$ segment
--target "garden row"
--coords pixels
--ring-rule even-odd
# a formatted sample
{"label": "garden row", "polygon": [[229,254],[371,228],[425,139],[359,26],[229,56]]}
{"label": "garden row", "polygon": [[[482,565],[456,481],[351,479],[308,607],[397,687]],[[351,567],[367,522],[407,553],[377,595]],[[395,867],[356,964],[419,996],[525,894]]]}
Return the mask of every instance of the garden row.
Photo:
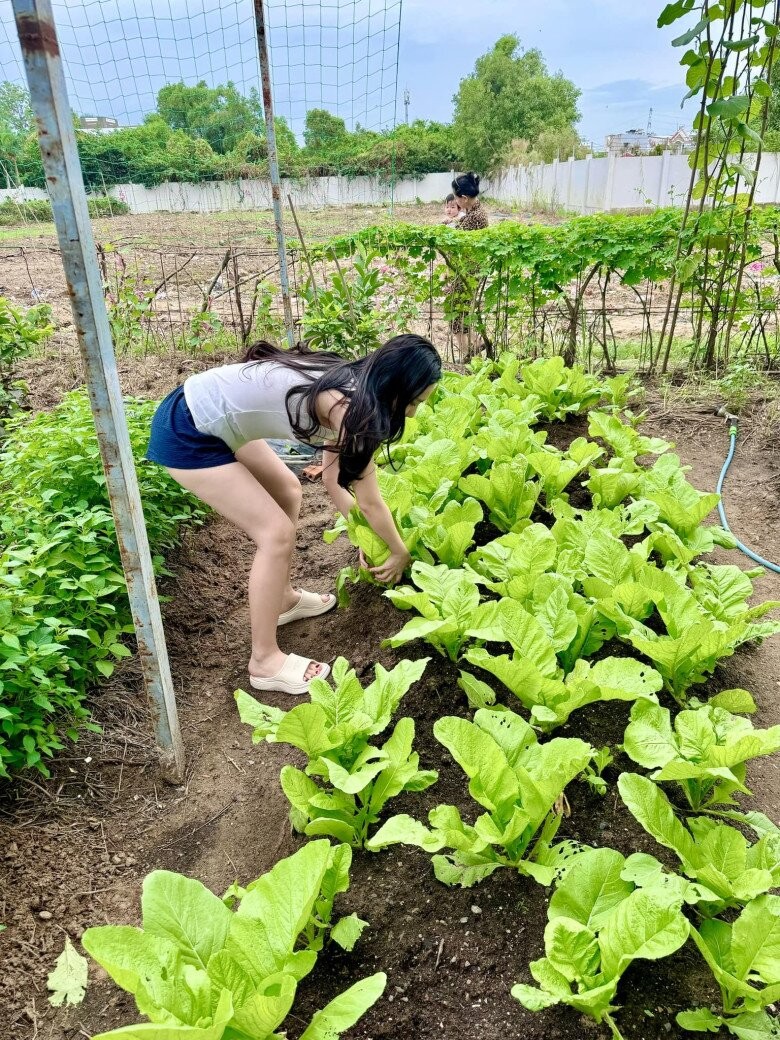
{"label": "garden row", "polygon": [[[134,631],[89,401],[84,391],[71,392],[55,410],[9,421],[0,450],[0,697],[0,779],[30,767],[48,775],[47,761],[63,744],[63,735],[75,740],[80,726],[91,726],[84,702],[90,685],[112,673],[116,659],[131,655],[124,639]],[[199,505],[157,466],[138,467],[146,523],[158,573],[162,572],[162,552],[174,545],[179,525],[205,515]],[[154,402],[127,401],[127,415],[131,441],[138,459],[145,449]]]}
{"label": "garden row", "polygon": [[[669,209],[638,216],[600,214],[549,225],[506,220],[478,233],[465,234],[456,228],[399,224],[370,228],[314,246],[308,260],[342,261],[326,288],[308,292],[303,327],[306,336],[326,339],[344,352],[355,351],[371,332],[377,340],[399,312],[429,318],[442,306],[445,319],[459,318],[477,345],[481,341],[494,353],[520,341],[528,353],[561,352],[570,363],[592,351],[610,369],[614,366],[617,338],[611,324],[615,313],[637,314],[635,337],[646,342],[649,368],[663,368],[665,343],[673,338],[680,317],[679,337],[698,345],[711,343],[711,353],[728,337],[731,357],[747,350],[757,351],[767,361],[777,353],[777,291],[765,276],[779,274],[780,210],[774,207],[759,208],[748,215],[740,208],[726,207],[703,213],[683,227],[681,212]],[[368,257],[383,264],[392,283],[391,299],[384,304],[362,267]],[[345,260],[354,264],[352,279],[346,278]]]}
{"label": "garden row", "polygon": [[[424,672],[427,658],[377,670],[365,689],[343,658],[336,662],[330,682],[313,681],[311,700],[285,712],[237,691],[238,708],[256,740],[287,744],[306,755],[306,767],[285,766],[280,776],[295,830],[314,839],[246,889],[234,885],[220,901],[195,881],[158,871],[144,883],[144,929],[105,927],[87,931],[83,944],[159,1029],[144,1035],[271,1040],[292,1008],[297,983],[312,969],[326,937],[351,950],[366,923],[353,916],[334,921],[333,898],[347,887],[351,848],[375,853],[399,842],[429,851],[437,879],[447,885],[475,886],[498,870],[511,870],[551,887],[544,957],[529,966],[537,986],[516,985],[512,995],[534,1012],[562,1002],[619,1032],[614,1016],[621,977],[634,960],[666,958],[692,939],[721,987],[722,1008],[692,1008],[676,1018],[682,1028],[754,1038],[777,1036],[767,1007],[780,998],[780,881],[780,831],[763,814],[740,808],[736,795],[747,795],[746,763],[780,749],[780,726],[762,731],[744,717],[756,709],[748,691],[727,689],[701,704],[694,688],[741,644],[774,634],[780,626],[761,618],[778,603],[748,607],[757,574],[701,559],[731,539],[721,529],[701,525],[717,500],[692,488],[668,442],[642,435],[628,405],[625,379],[600,382],[553,359],[519,369],[516,358],[475,364],[472,375],[450,375],[391,451],[393,465],[381,470],[381,486],[414,559],[411,584],[385,593],[395,605],[415,615],[388,643],[396,647],[420,638],[461,666],[460,684],[475,714],[439,718],[433,733],[465,773],[477,813],[467,821],[455,805],[439,804],[423,821],[385,811],[402,792],[421,792],[438,782],[414,751],[415,720],[396,716],[405,694]],[[570,782],[581,776],[602,792],[609,753],[575,737],[547,736],[586,703],[633,701],[622,747],[642,771],[621,773],[617,789],[626,807],[660,847],[658,857],[556,840]],[[381,973],[357,983],[316,1015],[301,1040],[339,1036],[381,995],[385,981]],[[543,426],[588,411],[590,435],[561,450],[549,443]],[[373,564],[387,552],[356,511],[328,536],[345,530]],[[342,599],[351,580],[370,580],[369,572],[349,570],[341,582]],[[132,1026],[111,1037],[137,1036]]]}

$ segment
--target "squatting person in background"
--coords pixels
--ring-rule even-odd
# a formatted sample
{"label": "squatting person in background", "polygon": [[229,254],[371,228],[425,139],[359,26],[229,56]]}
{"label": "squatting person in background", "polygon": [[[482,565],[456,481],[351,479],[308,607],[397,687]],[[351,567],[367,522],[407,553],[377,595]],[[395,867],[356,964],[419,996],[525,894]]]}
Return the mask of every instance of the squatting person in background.
{"label": "squatting person in background", "polygon": [[290,572],[302,495],[301,485],[264,440],[276,437],[323,445],[323,482],[336,508],[346,517],[356,501],[369,524],[391,551],[385,563],[371,570],[377,581],[395,584],[411,559],[379,490],[373,456],[381,446],[388,446],[402,435],[405,421],[432,392],[441,376],[441,360],[434,346],[424,337],[408,334],[394,337],[375,352],[352,362],[333,354],[299,349],[284,351],[263,341],[250,348],[241,362],[217,367],[189,377],[161,402],[153,418],[146,458],[164,466],[176,481],[244,531],[257,545],[248,586],[252,649],[248,667],[252,688],[298,695],[308,693],[310,680],[328,675],[329,665],[293,654],[284,654],[277,643],[277,628],[301,618],[322,615],[336,606],[335,596],[292,589]]}
{"label": "squatting person in background", "polygon": [[[479,197],[480,176],[471,171],[460,175],[453,180],[452,187],[461,216],[454,225],[458,230],[475,231],[487,228],[489,224],[488,214]],[[450,297],[455,314],[451,322],[451,328],[457,349],[459,360],[466,362],[473,352],[469,349],[468,316],[472,301],[469,297],[473,291],[464,279],[456,276],[448,285],[447,292]]]}

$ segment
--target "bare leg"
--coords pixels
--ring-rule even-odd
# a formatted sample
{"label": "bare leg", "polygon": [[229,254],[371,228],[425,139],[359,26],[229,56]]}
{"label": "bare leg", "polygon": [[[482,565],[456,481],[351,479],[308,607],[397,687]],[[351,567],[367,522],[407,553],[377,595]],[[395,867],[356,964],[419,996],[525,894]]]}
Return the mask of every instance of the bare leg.
{"label": "bare leg", "polygon": [[[267,443],[261,440],[256,440],[247,443],[236,452],[236,457],[250,472],[291,520],[295,531],[297,530],[302,498],[302,491],[300,481],[281,461]],[[290,569],[288,567],[288,580],[283,594],[281,612],[287,611],[299,601],[301,591],[293,589],[290,580]],[[322,595],[323,603],[329,596]],[[291,553],[290,567],[293,561]]]}
{"label": "bare leg", "polygon": [[[171,476],[184,487],[244,531],[255,542],[257,549],[250,573],[248,590],[252,641],[252,652],[249,664],[250,674],[263,677],[275,676],[285,664],[285,656],[277,644],[277,624],[289,578],[290,559],[295,543],[295,528],[290,517],[241,461],[225,465],[196,470],[168,469]],[[311,664],[306,673],[307,680],[321,671],[320,664]]]}

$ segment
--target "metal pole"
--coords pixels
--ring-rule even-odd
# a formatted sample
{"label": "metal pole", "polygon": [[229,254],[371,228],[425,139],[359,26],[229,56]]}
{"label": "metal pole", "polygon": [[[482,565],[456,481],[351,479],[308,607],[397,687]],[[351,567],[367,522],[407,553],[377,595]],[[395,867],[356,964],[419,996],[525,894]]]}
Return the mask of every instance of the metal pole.
{"label": "metal pole", "polygon": [[152,710],[161,763],[167,777],[178,783],[184,774],[184,752],[138,484],[134,466],[82,174],[50,0],[12,0],[38,132],[39,142],[79,344],[84,362],[88,388],[128,592],[144,679]]}
{"label": "metal pole", "polygon": [[263,0],[254,0],[254,6],[263,103],[266,127],[268,159],[271,184],[272,202],[280,268],[280,278],[285,324],[289,348],[294,346],[294,326],[291,305],[285,236],[283,224],[281,188],[274,120],[271,76]]}

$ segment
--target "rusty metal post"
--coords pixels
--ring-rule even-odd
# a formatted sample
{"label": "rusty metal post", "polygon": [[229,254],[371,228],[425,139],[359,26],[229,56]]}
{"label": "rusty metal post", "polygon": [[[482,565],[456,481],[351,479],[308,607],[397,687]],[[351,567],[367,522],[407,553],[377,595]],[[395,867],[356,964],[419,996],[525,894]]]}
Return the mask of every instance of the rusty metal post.
{"label": "rusty metal post", "polygon": [[274,219],[280,268],[280,278],[285,324],[289,348],[294,346],[294,327],[290,295],[289,278],[283,220],[281,190],[274,119],[271,77],[265,16],[263,0],[254,0],[254,6],[263,103],[266,126],[267,147]]}
{"label": "rusty metal post", "polygon": [[88,388],[127,586],[145,684],[151,705],[161,763],[166,776],[176,783],[183,778],[184,753],[149,547],[132,453],[75,135],[50,0],[13,0],[14,13],[38,130],[39,142],[79,344],[84,362]]}

